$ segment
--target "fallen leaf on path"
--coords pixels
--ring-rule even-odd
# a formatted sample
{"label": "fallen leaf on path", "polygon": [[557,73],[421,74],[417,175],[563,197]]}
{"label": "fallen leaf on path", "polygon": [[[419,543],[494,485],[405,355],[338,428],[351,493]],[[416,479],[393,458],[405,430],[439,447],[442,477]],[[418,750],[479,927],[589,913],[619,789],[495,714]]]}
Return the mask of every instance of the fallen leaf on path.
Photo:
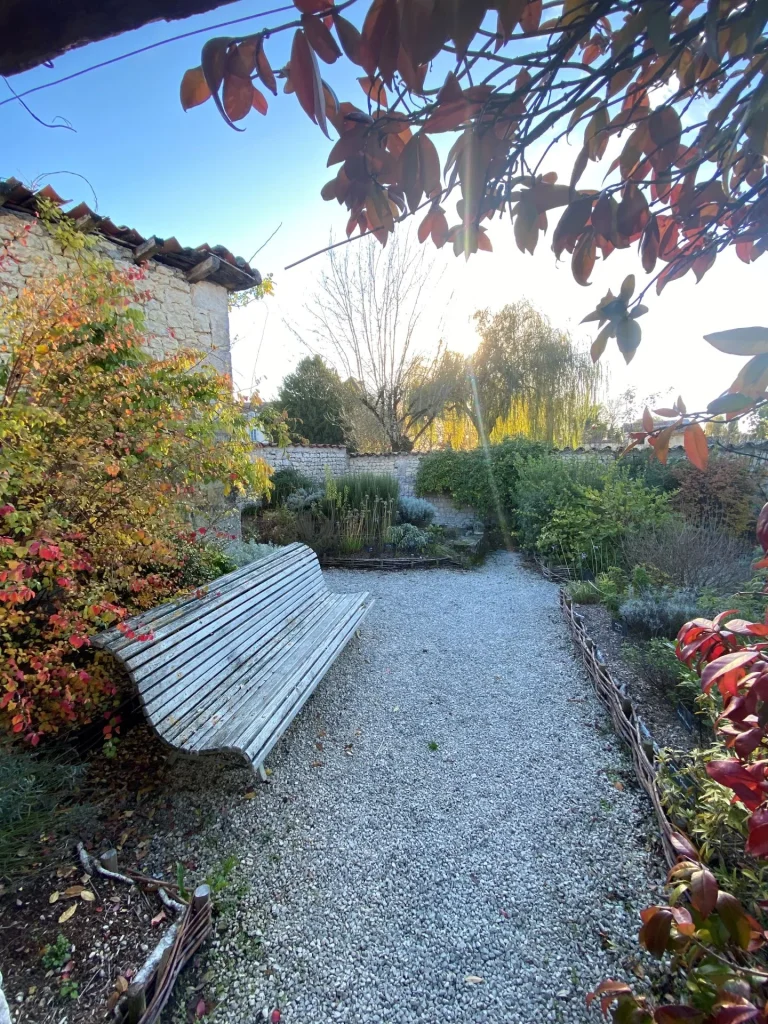
{"label": "fallen leaf on path", "polygon": [[48,900],[49,904],[53,904],[57,902],[60,897],[60,893],[57,891],[53,891],[49,896]]}
{"label": "fallen leaf on path", "polygon": [[476,975],[466,975],[464,978],[464,982],[471,985],[476,985],[484,983],[484,978]]}
{"label": "fallen leaf on path", "polygon": [[82,900],[87,902],[91,902],[95,901],[95,895],[92,891],[88,890],[83,890],[80,894]]}
{"label": "fallen leaf on path", "polygon": [[76,911],[77,907],[77,903],[74,903],[60,915],[58,919],[59,924],[65,923],[67,921],[72,918]]}
{"label": "fallen leaf on path", "polygon": [[68,898],[79,896],[84,890],[84,885],[74,885],[67,888],[64,892],[64,896]]}

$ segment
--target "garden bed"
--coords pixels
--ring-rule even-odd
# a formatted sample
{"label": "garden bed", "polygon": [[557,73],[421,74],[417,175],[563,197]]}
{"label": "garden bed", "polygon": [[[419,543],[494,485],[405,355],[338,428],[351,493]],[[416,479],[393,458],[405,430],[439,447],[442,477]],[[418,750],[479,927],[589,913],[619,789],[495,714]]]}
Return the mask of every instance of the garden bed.
{"label": "garden bed", "polygon": [[[118,872],[160,875],[171,896],[176,896],[179,877],[192,890],[198,865],[191,859],[182,864],[164,861],[162,851],[168,838],[189,826],[176,821],[175,807],[167,788],[169,753],[144,723],[132,728],[120,742],[118,759],[94,756],[77,790],[65,802],[79,802],[87,812],[72,825],[48,822],[49,833],[36,836],[17,851],[25,872],[0,884],[0,946],[5,954],[0,963],[5,994],[14,1018],[29,1024],[95,1024],[108,1017],[176,918],[173,910],[166,908],[150,884],[131,885],[85,871],[74,845],[78,837],[93,854],[111,847],[118,850]],[[208,989],[194,993],[189,1019],[210,994]]]}
{"label": "garden bed", "polygon": [[700,742],[698,730],[691,731],[683,722],[674,701],[635,669],[623,655],[631,642],[615,626],[610,612],[602,605],[582,605],[576,606],[578,612],[583,618],[588,632],[610,663],[612,673],[617,682],[626,689],[627,694],[638,709],[659,746],[689,751]]}
{"label": "garden bed", "polygon": [[668,818],[663,806],[656,779],[656,743],[638,707],[633,704],[625,687],[614,678],[604,655],[588,632],[584,617],[561,589],[560,603],[572,637],[599,698],[609,713],[616,733],[629,747],[637,780],[650,799],[658,822],[664,854],[670,867],[676,863],[678,854],[672,842],[672,836],[677,830]]}

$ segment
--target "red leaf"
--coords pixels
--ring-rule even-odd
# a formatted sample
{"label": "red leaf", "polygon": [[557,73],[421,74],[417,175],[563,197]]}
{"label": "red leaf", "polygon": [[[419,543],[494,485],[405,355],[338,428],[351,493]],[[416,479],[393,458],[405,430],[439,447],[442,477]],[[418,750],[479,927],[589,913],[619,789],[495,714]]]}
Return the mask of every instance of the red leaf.
{"label": "red leaf", "polygon": [[259,41],[256,52],[256,68],[259,77],[266,88],[276,96],[277,94],[277,87],[275,77],[269,61],[264,50],[263,43],[263,39],[259,37]]}
{"label": "red leaf", "polygon": [[715,781],[724,786],[733,790],[740,801],[751,810],[756,810],[763,801],[764,794],[760,786],[760,780],[755,778],[735,757],[721,760],[714,760],[708,763],[706,767],[707,774]]}
{"label": "red leaf", "polygon": [[328,135],[325,114],[325,102],[323,89],[316,58],[301,28],[295,32],[292,46],[290,68],[290,79],[301,105],[310,118],[321,127],[324,133]]}
{"label": "red leaf", "polygon": [[654,912],[645,922],[639,932],[640,941],[654,957],[661,957],[666,950],[670,937],[672,924],[674,919],[671,911],[667,908],[652,908]]}
{"label": "red leaf", "polygon": [[254,86],[253,88],[253,96],[252,105],[261,115],[266,115],[268,108],[268,103],[266,98],[262,92]]}
{"label": "red leaf", "polygon": [[223,104],[225,112],[232,122],[237,121],[245,117],[252,108],[253,94],[253,87],[249,78],[244,78],[235,74],[229,73],[225,76],[223,91]]}
{"label": "red leaf", "polygon": [[647,406],[646,406],[643,412],[642,419],[642,423],[643,427],[647,432],[651,432],[654,428],[654,424],[652,416]]}
{"label": "red leaf", "polygon": [[681,1021],[691,1024],[703,1020],[703,1016],[702,1012],[697,1010],[693,1007],[680,1004],[674,1004],[672,1005],[664,1005],[657,1008],[654,1013],[654,1019],[657,1024],[677,1024]]}
{"label": "red leaf", "polygon": [[182,107],[186,111],[204,102],[210,98],[211,92],[206,82],[202,67],[198,66],[185,72],[180,88],[180,98]]}
{"label": "red leaf", "polygon": [[520,20],[521,27],[525,33],[537,32],[541,21],[543,6],[543,0],[529,0],[521,15]]}
{"label": "red leaf", "polygon": [[741,650],[724,655],[709,663],[701,674],[702,689],[707,694],[714,683],[724,675],[751,664],[760,657],[760,652],[752,650]]}
{"label": "red leaf", "polygon": [[730,1004],[720,1005],[716,1010],[712,1019],[715,1024],[745,1024],[746,1021],[752,1020],[761,1016],[761,1014],[757,1007],[749,1003],[740,1003],[738,1004]]}
{"label": "red leaf", "polygon": [[692,873],[690,885],[691,902],[695,908],[705,919],[714,911],[719,890],[717,882],[713,874],[707,868],[701,868]]}
{"label": "red leaf", "polygon": [[199,1018],[205,1016],[207,1012],[207,1005],[205,999],[200,999],[197,1004],[195,1010],[195,1016]]}
{"label": "red leaf", "polygon": [[314,15],[303,14],[301,20],[309,44],[321,59],[328,64],[334,63],[341,55],[341,50],[322,19]]}
{"label": "red leaf", "polygon": [[676,853],[683,858],[695,861],[699,861],[699,855],[697,850],[687,837],[681,833],[673,833],[670,837],[670,841]]}
{"label": "red leaf", "polygon": [[378,68],[385,82],[391,85],[393,74],[396,69],[400,45],[400,34],[399,30],[400,16],[396,0],[374,0],[365,18],[362,33],[360,51],[361,62],[369,77],[373,78]]}
{"label": "red leaf", "polygon": [[334,12],[332,15],[341,46],[345,54],[350,61],[358,66],[362,66],[361,53],[361,35],[357,28],[350,22],[340,15]]}
{"label": "red leaf", "polygon": [[684,443],[685,451],[691,463],[702,471],[706,470],[708,462],[708,446],[706,436],[700,424],[693,422],[684,430]]}

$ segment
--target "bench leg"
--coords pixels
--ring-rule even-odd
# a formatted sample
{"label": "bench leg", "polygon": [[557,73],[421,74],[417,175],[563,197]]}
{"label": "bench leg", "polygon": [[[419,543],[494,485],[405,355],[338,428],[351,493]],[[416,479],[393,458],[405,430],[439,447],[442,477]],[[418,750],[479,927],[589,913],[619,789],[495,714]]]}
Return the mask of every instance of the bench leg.
{"label": "bench leg", "polygon": [[259,763],[257,767],[258,773],[260,778],[262,782],[268,782],[268,778],[263,763]]}

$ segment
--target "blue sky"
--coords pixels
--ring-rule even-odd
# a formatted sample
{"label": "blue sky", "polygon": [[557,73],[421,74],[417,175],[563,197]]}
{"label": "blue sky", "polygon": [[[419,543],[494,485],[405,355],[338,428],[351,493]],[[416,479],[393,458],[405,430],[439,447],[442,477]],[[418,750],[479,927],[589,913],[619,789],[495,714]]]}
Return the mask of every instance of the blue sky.
{"label": "blue sky", "polygon": [[[262,272],[274,272],[277,288],[275,298],[233,315],[235,385],[245,389],[257,380],[264,395],[271,396],[283,375],[306,353],[283,322],[287,319],[302,328],[302,307],[322,266],[319,259],[287,272],[284,266],[326,245],[332,232],[342,237],[346,211],[320,200],[319,189],[333,174],[325,167],[330,144],[305,115],[294,96],[271,97],[268,117],[250,114],[239,134],[224,125],[210,102],[184,114],[177,93],[184,69],[197,64],[204,35],[169,44],[30,96],[27,102],[42,120],[65,117],[77,131],[42,128],[16,102],[0,106],[0,127],[5,142],[0,176],[49,181],[62,196],[94,205],[92,187],[98,198],[98,211],[147,235],[176,236],[182,244],[221,243],[247,259],[282,221],[282,228],[254,262]],[[768,322],[765,298],[765,259],[747,267],[725,254],[697,287],[690,278],[671,284],[660,297],[650,296],[651,312],[643,318],[644,342],[629,368],[612,348],[606,358],[614,394],[634,384],[641,395],[654,391],[683,392],[690,409],[705,404],[735,377],[741,361],[716,353],[700,339],[706,331]],[[490,226],[495,253],[474,255],[466,266],[444,250],[435,256],[441,276],[419,344],[429,351],[442,335],[450,346],[468,353],[475,343],[470,314],[479,307],[497,308],[524,295],[587,345],[593,334],[578,323],[610,286],[616,291],[625,273],[642,275],[635,250],[614,253],[604,266],[598,262],[589,289],[573,283],[567,262],[557,264],[545,238],[533,258],[517,252],[507,222]],[[18,92],[176,34],[268,9],[268,3],[250,0],[181,22],[161,23],[75,51],[56,60],[54,69],[38,68],[9,80]],[[350,66],[340,63],[322,71],[339,96],[362,103],[362,93]],[[544,169],[556,168],[565,181],[578,148],[562,144]],[[268,41],[267,51],[276,69],[288,58],[290,32]],[[222,35],[252,30],[287,19],[282,15],[214,32]]]}

